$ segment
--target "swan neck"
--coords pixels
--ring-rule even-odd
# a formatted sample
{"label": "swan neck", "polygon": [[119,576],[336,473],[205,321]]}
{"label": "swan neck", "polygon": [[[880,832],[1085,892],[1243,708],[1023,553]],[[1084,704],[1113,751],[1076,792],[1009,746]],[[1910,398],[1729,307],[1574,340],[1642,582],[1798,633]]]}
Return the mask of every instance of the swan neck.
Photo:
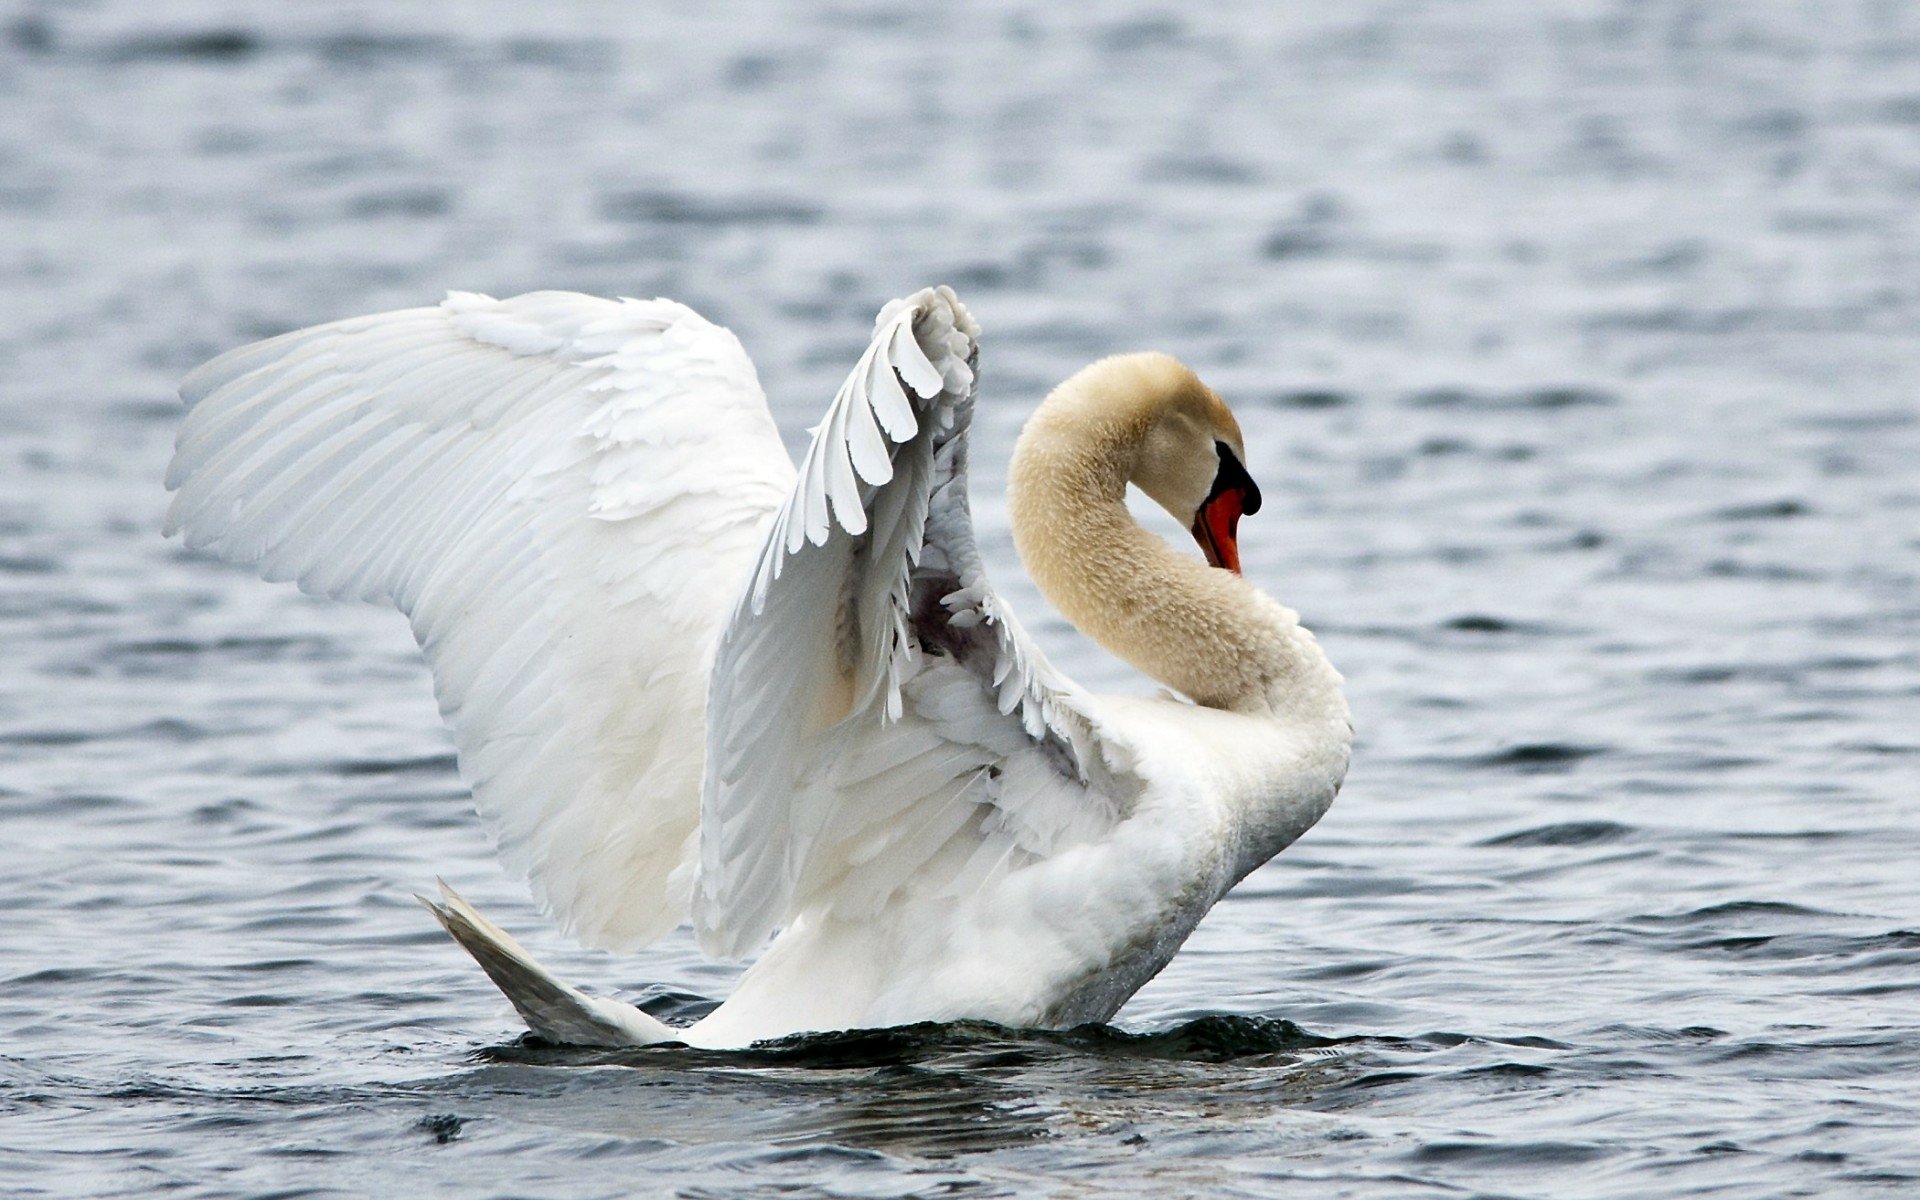
{"label": "swan neck", "polygon": [[1017,443],[1009,477],[1010,516],[1017,549],[1041,592],[1077,628],[1132,665],[1201,705],[1250,713],[1307,715],[1302,708],[1345,721],[1338,676],[1294,613],[1234,574],[1177,551],[1134,519],[1124,499],[1152,419],[1137,398],[1085,386],[1082,374],[1062,385],[1037,409]]}

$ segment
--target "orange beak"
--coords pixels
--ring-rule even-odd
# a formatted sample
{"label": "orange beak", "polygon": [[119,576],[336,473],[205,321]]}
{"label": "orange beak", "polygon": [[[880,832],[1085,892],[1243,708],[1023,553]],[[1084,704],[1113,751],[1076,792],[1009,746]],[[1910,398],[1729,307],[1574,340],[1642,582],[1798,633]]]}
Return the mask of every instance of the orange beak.
{"label": "orange beak", "polygon": [[1237,540],[1237,525],[1241,516],[1257,513],[1261,506],[1261,492],[1232,448],[1223,442],[1215,442],[1219,464],[1210,493],[1197,511],[1191,530],[1210,565],[1240,574],[1241,566]]}
{"label": "orange beak", "polygon": [[1197,513],[1192,532],[1207,560],[1214,567],[1227,569],[1237,574],[1242,572],[1237,542],[1237,526],[1245,505],[1246,493],[1237,488],[1229,488],[1220,491],[1206,502]]}

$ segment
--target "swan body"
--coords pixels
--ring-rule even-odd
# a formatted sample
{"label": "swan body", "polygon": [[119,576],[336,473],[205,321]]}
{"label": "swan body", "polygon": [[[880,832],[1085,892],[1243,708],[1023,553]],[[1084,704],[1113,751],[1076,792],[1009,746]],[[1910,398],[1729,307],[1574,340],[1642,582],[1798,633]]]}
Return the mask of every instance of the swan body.
{"label": "swan body", "polygon": [[[565,985],[450,889],[428,905],[540,1034],[566,1042],[734,1047],[798,1032],[970,1018],[1038,1028],[1105,1020],[1163,966],[1214,902],[1323,815],[1345,775],[1352,733],[1338,675],[1294,615],[1238,575],[1237,518],[1260,504],[1232,413],[1189,369],[1161,354],[1103,359],[1062,384],[1037,410],[1016,447],[1008,496],[1017,547],[1040,589],[1082,630],[1181,696],[1092,696],[1057,674],[989,584],[974,540],[965,481],[979,328],[944,287],[892,302],[797,468],[787,460],[747,356],[732,336],[679,304],[541,292],[503,300],[454,292],[440,305],[301,330],[221,356],[186,379],[168,532],[314,592],[391,602],[410,617],[478,805],[509,864],[527,875],[543,908],[586,944],[630,950],[689,920],[709,954],[756,958],[724,1004],[686,1029]],[[1208,562],[1178,553],[1126,512],[1130,482],[1194,529]]]}

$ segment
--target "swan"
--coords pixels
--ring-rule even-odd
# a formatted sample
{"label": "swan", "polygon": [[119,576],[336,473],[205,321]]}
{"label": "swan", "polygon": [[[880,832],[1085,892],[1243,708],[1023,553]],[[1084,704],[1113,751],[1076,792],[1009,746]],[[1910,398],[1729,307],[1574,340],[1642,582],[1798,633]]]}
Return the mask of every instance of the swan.
{"label": "swan", "polygon": [[[1240,575],[1237,521],[1261,506],[1236,418],[1191,369],[1158,352],[1104,358],[1059,384],[1027,421],[1010,462],[1009,511],[1018,554],[1041,591],[1078,629],[1170,690],[1155,698],[1089,694],[1054,670],[986,579],[969,512],[967,461],[980,329],[944,286],[889,303],[796,468],[785,453],[751,363],[735,337],[679,303],[539,292],[503,299],[454,291],[440,304],[306,328],[222,354],[185,379],[166,533],[310,592],[398,606],[425,654],[463,774],[508,866],[526,876],[542,909],[585,945],[628,952],[689,921],[707,955],[755,959],[721,1006],[682,1029],[562,982],[448,886],[426,904],[539,1035],[565,1043],[736,1048],[795,1033],[967,1019],[1038,1028],[1105,1020],[1164,966],[1214,902],[1321,818],[1345,778],[1353,733],[1339,675],[1298,617]],[[1191,529],[1206,559],[1182,553],[1134,521],[1124,499],[1130,483]]]}

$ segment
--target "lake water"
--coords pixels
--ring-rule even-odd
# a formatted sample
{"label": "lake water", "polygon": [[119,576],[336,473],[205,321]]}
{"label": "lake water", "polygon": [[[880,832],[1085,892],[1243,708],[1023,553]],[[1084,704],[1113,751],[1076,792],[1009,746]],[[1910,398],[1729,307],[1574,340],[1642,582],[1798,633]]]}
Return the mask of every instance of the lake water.
{"label": "lake water", "polygon": [[[856,1196],[1894,1196],[1920,1192],[1920,9],[1882,2],[1346,4],[832,5],[47,3],[0,4],[0,1192],[14,1195]],[[937,281],[955,285],[986,329],[975,507],[996,578],[1062,668],[1098,688],[1142,686],[1045,610],[1015,566],[999,493],[1014,431],[1048,386],[1096,355],[1154,346],[1186,357],[1237,406],[1268,506],[1242,528],[1249,576],[1303,613],[1346,674],[1360,735],[1348,788],[1319,827],[1230,896],[1110,1029],[1046,1037],[967,1027],[825,1038],[742,1056],[584,1053],[525,1043],[506,1003],[409,898],[443,873],[575,981],[687,1013],[730,986],[682,937],[622,959],[567,948],[496,865],[455,773],[423,668],[393,613],[308,600],[158,538],[178,376],[217,351],[293,326],[434,300],[445,287],[677,296],[742,335],[796,447],[889,298]]]}

